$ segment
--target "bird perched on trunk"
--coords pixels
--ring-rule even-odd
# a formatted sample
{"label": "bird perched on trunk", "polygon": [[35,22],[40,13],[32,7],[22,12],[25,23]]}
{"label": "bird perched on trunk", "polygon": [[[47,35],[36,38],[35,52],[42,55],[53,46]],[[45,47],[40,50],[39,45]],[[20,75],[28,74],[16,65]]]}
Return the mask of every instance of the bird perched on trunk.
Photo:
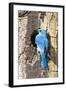
{"label": "bird perched on trunk", "polygon": [[47,59],[48,51],[49,41],[47,37],[47,32],[45,30],[39,29],[38,32],[39,30],[39,34],[37,34],[35,38],[35,42],[39,51],[40,51],[41,59],[42,59],[41,64],[41,68],[44,69],[48,69],[48,64]]}

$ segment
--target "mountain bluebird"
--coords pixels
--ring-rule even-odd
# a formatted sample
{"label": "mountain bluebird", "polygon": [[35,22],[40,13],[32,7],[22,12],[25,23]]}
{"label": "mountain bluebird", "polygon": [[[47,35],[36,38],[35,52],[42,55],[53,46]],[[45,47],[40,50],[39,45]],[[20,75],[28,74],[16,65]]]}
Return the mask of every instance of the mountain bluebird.
{"label": "mountain bluebird", "polygon": [[41,62],[41,68],[44,69],[48,69],[47,54],[48,54],[48,41],[49,43],[47,36],[47,32],[43,30],[39,29],[38,32],[39,30],[39,34],[37,34],[35,38],[35,42],[37,45],[37,46],[39,49],[42,61]]}

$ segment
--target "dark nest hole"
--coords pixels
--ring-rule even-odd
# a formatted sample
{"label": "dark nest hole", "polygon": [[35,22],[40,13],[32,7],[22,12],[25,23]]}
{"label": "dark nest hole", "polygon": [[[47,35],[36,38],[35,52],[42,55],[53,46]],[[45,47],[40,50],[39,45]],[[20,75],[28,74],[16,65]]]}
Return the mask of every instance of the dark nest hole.
{"label": "dark nest hole", "polygon": [[37,45],[35,43],[35,38],[37,34],[39,34],[37,30],[34,30],[31,35],[31,42],[33,46],[37,48]]}

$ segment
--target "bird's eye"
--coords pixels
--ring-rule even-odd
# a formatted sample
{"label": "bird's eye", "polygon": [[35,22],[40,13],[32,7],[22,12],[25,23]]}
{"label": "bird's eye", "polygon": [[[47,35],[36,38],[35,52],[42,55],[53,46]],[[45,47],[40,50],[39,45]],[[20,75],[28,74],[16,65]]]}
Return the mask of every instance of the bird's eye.
{"label": "bird's eye", "polygon": [[38,31],[41,32],[41,31],[42,30]]}

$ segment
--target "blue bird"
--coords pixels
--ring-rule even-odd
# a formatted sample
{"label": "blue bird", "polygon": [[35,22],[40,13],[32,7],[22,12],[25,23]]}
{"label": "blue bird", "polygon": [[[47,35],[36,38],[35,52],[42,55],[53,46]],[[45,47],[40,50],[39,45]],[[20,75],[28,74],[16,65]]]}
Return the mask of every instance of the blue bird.
{"label": "blue bird", "polygon": [[38,33],[35,38],[35,42],[37,45],[37,46],[39,49],[42,61],[41,62],[41,68],[44,69],[48,69],[47,54],[48,54],[48,44],[49,42],[47,36],[47,32],[41,29],[37,30],[39,31],[39,35]]}

